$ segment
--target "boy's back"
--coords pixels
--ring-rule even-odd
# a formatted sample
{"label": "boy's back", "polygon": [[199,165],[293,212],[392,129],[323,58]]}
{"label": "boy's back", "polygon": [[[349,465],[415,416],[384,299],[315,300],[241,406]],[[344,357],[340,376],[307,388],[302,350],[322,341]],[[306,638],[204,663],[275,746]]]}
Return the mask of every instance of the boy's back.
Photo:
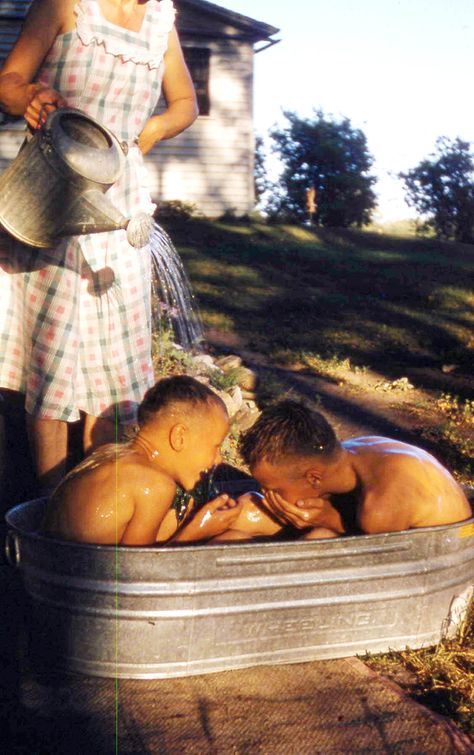
{"label": "boy's back", "polygon": [[44,527],[49,534],[80,542],[94,542],[104,544],[130,544],[147,542],[153,543],[162,520],[173,500],[176,490],[174,481],[157,468],[128,444],[121,446],[112,444],[100,448],[73,471],[54,492],[49,502]]}
{"label": "boy's back", "polygon": [[[222,401],[207,387],[190,377],[182,375],[162,379],[147,392],[139,408],[139,430],[129,444],[103,446],[77,467],[61,482],[49,501],[44,527],[46,532],[57,537],[83,542],[102,544],[147,545],[172,540],[176,542],[204,540],[225,530],[238,515],[240,508],[226,495],[220,496],[193,513],[177,532],[182,519],[170,510],[178,486],[184,491],[192,491],[205,472],[220,462],[220,447],[229,429],[228,414]],[[191,500],[185,514],[190,514]]]}

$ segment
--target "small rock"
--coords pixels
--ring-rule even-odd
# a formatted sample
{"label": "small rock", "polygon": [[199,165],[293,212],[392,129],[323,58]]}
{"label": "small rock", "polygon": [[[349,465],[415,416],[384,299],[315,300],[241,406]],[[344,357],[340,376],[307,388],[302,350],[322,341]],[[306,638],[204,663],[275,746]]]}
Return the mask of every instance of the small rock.
{"label": "small rock", "polygon": [[244,400],[252,401],[256,401],[256,394],[252,391],[246,390],[241,388],[241,390],[242,396]]}
{"label": "small rock", "polygon": [[237,404],[229,393],[217,389],[211,385],[211,389],[219,396],[225,405],[230,419],[232,419],[238,412],[241,407]]}
{"label": "small rock", "polygon": [[414,386],[409,382],[408,378],[404,377],[403,377],[393,381],[392,386],[395,390],[396,389],[404,391],[413,390]]}
{"label": "small rock", "polygon": [[386,381],[380,382],[375,385],[375,390],[385,391],[386,392],[390,391],[395,390],[405,391],[414,390],[414,386],[409,382],[408,378],[404,377],[391,381]]}
{"label": "small rock", "polygon": [[214,362],[214,359],[209,355],[204,354],[200,354],[192,358],[193,364],[199,367],[214,370],[219,369]]}
{"label": "small rock", "polygon": [[230,396],[236,405],[237,407],[237,411],[240,410],[243,403],[243,395],[241,390],[239,386],[235,384],[228,392]]}
{"label": "small rock", "polygon": [[227,355],[219,358],[215,360],[215,363],[225,374],[242,366],[242,359],[237,355]]}
{"label": "small rock", "polygon": [[258,378],[255,372],[248,368],[241,366],[236,373],[236,380],[240,387],[248,391],[254,391],[256,387],[258,382]]}
{"label": "small rock", "polygon": [[235,428],[238,432],[243,432],[253,426],[260,414],[259,410],[255,407],[253,410],[248,407],[244,405],[234,417],[233,424]]}

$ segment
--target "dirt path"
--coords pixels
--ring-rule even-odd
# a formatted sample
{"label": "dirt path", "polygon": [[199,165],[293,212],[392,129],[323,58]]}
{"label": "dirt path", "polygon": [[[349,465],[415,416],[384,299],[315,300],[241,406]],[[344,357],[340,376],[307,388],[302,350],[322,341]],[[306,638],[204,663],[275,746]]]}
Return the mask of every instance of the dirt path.
{"label": "dirt path", "polygon": [[[457,403],[456,396],[472,393],[471,381],[468,375],[460,373],[448,366],[446,374],[440,370],[412,370],[393,380],[389,380],[381,374],[367,368],[360,370],[345,362],[333,365],[323,374],[302,364],[274,365],[262,354],[247,349],[244,341],[213,330],[208,336],[210,348],[217,353],[235,353],[241,356],[245,364],[256,372],[260,379],[257,397],[260,403],[284,396],[305,400],[323,411],[334,426],[339,437],[343,439],[359,435],[382,435],[399,439],[422,447],[436,455],[464,484],[474,484],[473,471],[469,464],[474,448],[474,402],[463,404],[464,414]],[[444,393],[446,400],[439,399]]]}

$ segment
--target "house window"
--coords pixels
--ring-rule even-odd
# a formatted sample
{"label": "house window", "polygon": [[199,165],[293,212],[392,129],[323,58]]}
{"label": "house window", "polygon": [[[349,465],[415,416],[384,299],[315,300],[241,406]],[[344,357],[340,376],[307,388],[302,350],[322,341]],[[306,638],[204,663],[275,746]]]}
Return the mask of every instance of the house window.
{"label": "house window", "polygon": [[190,72],[195,87],[200,116],[210,115],[209,79],[210,61],[210,49],[206,48],[189,47],[185,47],[183,51],[186,63]]}

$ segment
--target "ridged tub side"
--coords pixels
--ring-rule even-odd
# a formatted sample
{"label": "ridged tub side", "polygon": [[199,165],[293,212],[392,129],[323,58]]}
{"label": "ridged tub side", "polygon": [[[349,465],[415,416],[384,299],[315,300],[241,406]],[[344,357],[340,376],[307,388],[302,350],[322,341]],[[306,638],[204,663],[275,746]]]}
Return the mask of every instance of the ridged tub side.
{"label": "ridged tub side", "polygon": [[7,518],[14,533],[19,563],[27,591],[33,599],[35,633],[43,650],[62,668],[103,676],[146,678],[177,676],[268,663],[292,662],[427,645],[439,640],[454,597],[468,594],[474,575],[474,520],[450,526],[322,541],[301,541],[165,548],[121,548],[73,544],[38,536],[27,522],[37,523],[44,502],[31,502]]}

